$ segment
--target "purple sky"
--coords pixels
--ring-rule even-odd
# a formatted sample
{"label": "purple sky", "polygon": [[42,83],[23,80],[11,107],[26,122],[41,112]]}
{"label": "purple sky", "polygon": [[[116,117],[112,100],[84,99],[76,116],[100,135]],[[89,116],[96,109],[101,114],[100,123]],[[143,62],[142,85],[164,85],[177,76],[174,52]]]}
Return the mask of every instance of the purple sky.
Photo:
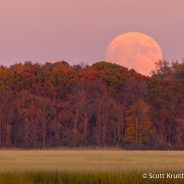
{"label": "purple sky", "polygon": [[127,32],[143,32],[153,37],[161,46],[165,58],[169,59],[184,58],[184,49],[184,0],[0,0],[0,64],[9,65],[17,62],[24,61],[49,62],[61,60],[65,60],[71,63],[82,63],[80,62],[90,63],[105,59],[105,55],[106,47],[113,38],[120,34]]}

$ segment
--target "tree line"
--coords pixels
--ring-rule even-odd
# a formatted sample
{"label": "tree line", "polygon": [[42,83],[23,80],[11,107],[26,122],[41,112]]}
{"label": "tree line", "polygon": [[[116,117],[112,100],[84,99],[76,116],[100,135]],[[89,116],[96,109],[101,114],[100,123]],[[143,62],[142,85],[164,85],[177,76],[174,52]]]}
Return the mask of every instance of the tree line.
{"label": "tree line", "polygon": [[1,66],[0,69],[0,147],[14,147],[30,149],[35,148],[84,147],[116,147],[126,149],[184,149],[184,63],[175,62],[171,65],[166,62],[157,62],[157,68],[150,77],[144,76],[133,70],[129,70],[122,66],[102,61],[89,66],[77,65],[70,66],[66,61],[61,61],[54,63],[46,63],[42,65],[37,63],[28,62],[16,64],[9,67]]}

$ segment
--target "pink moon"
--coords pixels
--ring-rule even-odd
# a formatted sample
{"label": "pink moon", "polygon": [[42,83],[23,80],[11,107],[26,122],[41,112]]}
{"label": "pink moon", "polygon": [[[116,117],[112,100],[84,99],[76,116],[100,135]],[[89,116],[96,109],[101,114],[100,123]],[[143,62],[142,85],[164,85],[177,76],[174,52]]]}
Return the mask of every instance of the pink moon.
{"label": "pink moon", "polygon": [[161,60],[162,60],[162,51],[158,43],[151,37],[145,34],[137,32],[131,32],[120,35],[113,40],[112,41],[108,46],[106,52],[106,60],[123,66],[128,68],[136,70],[137,72],[147,76],[151,74],[151,73],[155,68],[155,63]]}

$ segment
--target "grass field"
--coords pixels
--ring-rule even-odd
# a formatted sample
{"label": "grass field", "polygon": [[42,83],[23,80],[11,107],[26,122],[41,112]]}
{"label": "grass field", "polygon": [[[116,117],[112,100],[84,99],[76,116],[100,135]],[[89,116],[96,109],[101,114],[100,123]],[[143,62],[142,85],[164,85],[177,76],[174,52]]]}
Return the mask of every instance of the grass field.
{"label": "grass field", "polygon": [[184,152],[178,151],[117,151],[97,150],[93,151],[89,150],[88,151],[82,150],[78,151],[72,150],[73,151],[68,150],[62,151],[58,150],[38,151],[7,151],[2,150],[0,153],[0,184],[16,184],[33,183],[66,184],[71,184],[75,183],[86,184],[111,184],[109,183],[116,184],[134,184],[150,183],[148,184],[157,183],[162,183],[175,184],[184,183],[184,179],[180,180],[174,179],[143,179],[141,174],[151,172],[155,173],[180,172],[184,171]]}

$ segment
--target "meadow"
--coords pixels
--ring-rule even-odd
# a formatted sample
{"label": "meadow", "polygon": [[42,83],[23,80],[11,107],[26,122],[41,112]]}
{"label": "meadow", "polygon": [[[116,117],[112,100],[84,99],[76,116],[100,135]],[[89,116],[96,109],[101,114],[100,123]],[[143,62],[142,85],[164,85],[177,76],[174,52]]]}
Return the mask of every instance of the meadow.
{"label": "meadow", "polygon": [[131,151],[109,150],[35,150],[31,151],[15,150],[0,150],[0,184],[24,184],[28,183],[31,184],[35,183],[44,184],[46,183],[51,184],[80,184],[119,184],[134,184],[150,183],[148,184],[165,183],[174,184],[184,183],[184,179],[144,179],[142,176],[143,173],[150,173],[148,172],[159,173],[173,172],[175,173],[184,171],[184,152],[180,151]]}

